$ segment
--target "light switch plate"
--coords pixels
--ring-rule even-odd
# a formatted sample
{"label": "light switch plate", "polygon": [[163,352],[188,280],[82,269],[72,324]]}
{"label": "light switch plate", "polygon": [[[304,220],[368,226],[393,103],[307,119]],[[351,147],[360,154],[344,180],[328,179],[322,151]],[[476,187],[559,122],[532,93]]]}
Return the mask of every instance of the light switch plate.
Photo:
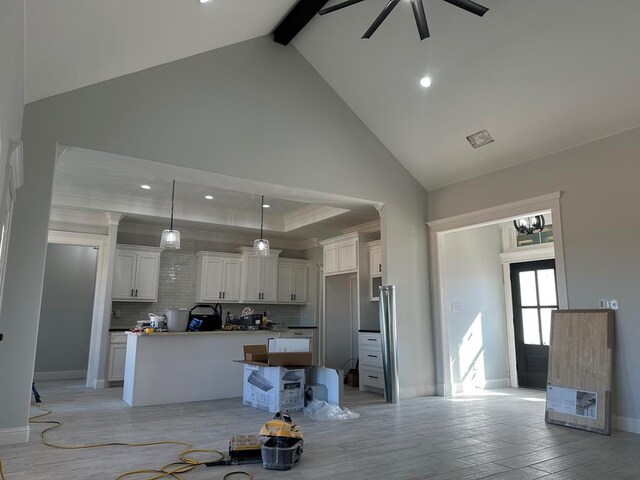
{"label": "light switch plate", "polygon": [[455,302],[451,303],[451,311],[454,312],[461,312],[463,309],[463,304],[459,302]]}
{"label": "light switch plate", "polygon": [[607,309],[618,310],[619,308],[619,303],[617,299],[600,299],[599,302],[599,307],[603,309]]}

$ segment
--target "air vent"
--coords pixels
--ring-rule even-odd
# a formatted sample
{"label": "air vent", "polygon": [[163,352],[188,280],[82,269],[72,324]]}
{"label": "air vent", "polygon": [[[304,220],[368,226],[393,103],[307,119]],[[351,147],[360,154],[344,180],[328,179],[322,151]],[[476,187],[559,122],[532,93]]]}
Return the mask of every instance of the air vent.
{"label": "air vent", "polygon": [[486,129],[466,137],[466,138],[473,148],[479,148],[495,141]]}

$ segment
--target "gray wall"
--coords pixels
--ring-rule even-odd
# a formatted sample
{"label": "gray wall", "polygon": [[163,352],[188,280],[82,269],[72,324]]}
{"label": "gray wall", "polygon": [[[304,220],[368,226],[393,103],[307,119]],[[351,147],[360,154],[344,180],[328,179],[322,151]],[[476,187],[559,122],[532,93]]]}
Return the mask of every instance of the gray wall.
{"label": "gray wall", "polygon": [[0,384],[0,390],[7,393],[5,407],[0,412],[0,428],[27,425],[28,397],[34,357],[54,163],[57,142],[185,166],[281,185],[351,196],[385,203],[383,239],[387,242],[388,282],[397,285],[401,387],[412,393],[433,391],[434,380],[426,239],[427,194],[293,47],[282,47],[263,37],[27,104],[24,123],[26,183],[18,195],[7,275],[10,285],[2,316],[26,318],[11,333],[11,350],[0,359],[1,368],[13,373]]}
{"label": "gray wall", "polygon": [[[501,232],[498,224],[446,234],[446,240],[443,252],[445,306],[449,320],[449,346],[452,370],[452,382],[478,388],[489,387],[508,386],[508,374],[507,347],[502,267],[499,255],[501,250]],[[462,311],[454,312],[451,308],[451,303],[461,303]]]}
{"label": "gray wall", "polygon": [[87,370],[87,366],[95,289],[97,250],[91,247],[49,244],[47,248],[46,262],[35,365],[35,372],[54,372]]}
{"label": "gray wall", "polygon": [[[35,302],[28,308],[31,320],[24,325],[20,316],[5,316],[7,296],[12,294],[6,284],[16,280],[8,270],[5,280],[4,299],[0,319],[0,333],[4,333],[4,341],[0,342],[0,389],[3,407],[0,411],[0,429],[26,426],[25,416],[28,411],[29,398],[28,391],[31,382],[29,370],[33,371],[33,354],[35,349],[36,335],[35,324],[39,314],[39,299],[31,294],[30,302]],[[24,6],[22,0],[7,0],[0,3],[0,199],[4,198],[4,180],[9,138],[21,139],[24,101]],[[40,277],[30,277],[36,290],[41,284],[41,273],[44,267],[43,255],[39,255],[37,270]],[[28,363],[15,369],[12,363],[15,358]],[[46,245],[46,238],[40,242],[39,249],[44,252]],[[20,295],[20,290],[14,290],[13,295]],[[12,254],[10,250],[8,262],[10,265]],[[6,394],[15,388],[15,393]],[[13,313],[19,313],[15,307]],[[15,267],[19,265],[14,262]]]}
{"label": "gray wall", "polygon": [[640,269],[640,232],[638,210],[638,182],[640,178],[640,129],[634,129],[614,136],[435,191],[429,194],[429,217],[433,220],[562,190],[561,205],[561,217],[569,304],[570,308],[598,308],[598,298],[617,298],[621,307],[616,313],[615,387],[613,398],[613,412],[620,416],[640,419],[640,371],[636,367],[640,361],[640,352],[637,347],[640,338],[638,273]]}
{"label": "gray wall", "polygon": [[[4,184],[5,167],[7,159],[8,145],[8,140],[13,139],[17,140],[21,138],[24,101],[24,9],[23,0],[3,0],[0,4],[0,195]],[[0,199],[5,197],[1,194]]]}

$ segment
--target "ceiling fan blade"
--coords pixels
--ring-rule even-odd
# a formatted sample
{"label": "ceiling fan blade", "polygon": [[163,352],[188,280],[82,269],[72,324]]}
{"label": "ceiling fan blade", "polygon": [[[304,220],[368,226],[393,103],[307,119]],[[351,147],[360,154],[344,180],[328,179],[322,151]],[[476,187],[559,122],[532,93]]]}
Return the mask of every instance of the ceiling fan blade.
{"label": "ceiling fan blade", "polygon": [[481,17],[490,9],[485,7],[470,0],[444,0],[444,1]]}
{"label": "ceiling fan blade", "polygon": [[318,12],[320,15],[324,15],[341,9],[361,2],[365,0],[348,0],[343,2],[342,2],[332,6],[323,9]]}
{"label": "ceiling fan blade", "polygon": [[401,0],[390,0],[388,3],[366,32],[365,33],[362,38],[370,38],[373,34],[378,28],[399,2]]}
{"label": "ceiling fan blade", "polygon": [[425,38],[429,38],[430,35],[425,12],[424,6],[422,0],[411,0],[414,15],[421,40],[424,40]]}

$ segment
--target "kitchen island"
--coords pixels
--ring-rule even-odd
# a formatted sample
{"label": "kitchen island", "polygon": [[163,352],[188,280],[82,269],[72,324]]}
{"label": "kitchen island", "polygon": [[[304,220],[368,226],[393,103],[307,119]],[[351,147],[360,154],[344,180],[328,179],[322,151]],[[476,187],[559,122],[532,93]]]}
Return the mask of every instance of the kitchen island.
{"label": "kitchen island", "polygon": [[280,337],[282,333],[275,331],[215,331],[207,332],[128,333],[123,396],[124,401],[131,406],[143,406],[242,397],[243,365],[233,361],[243,359],[243,345],[254,344],[266,344],[268,338]]}

